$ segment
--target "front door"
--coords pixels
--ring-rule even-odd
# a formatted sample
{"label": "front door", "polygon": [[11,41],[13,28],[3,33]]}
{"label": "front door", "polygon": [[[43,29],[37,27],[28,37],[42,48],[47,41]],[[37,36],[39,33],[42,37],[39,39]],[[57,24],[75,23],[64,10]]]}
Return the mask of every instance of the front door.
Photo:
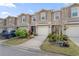
{"label": "front door", "polygon": [[36,26],[31,26],[32,35],[33,34],[37,33],[36,32]]}

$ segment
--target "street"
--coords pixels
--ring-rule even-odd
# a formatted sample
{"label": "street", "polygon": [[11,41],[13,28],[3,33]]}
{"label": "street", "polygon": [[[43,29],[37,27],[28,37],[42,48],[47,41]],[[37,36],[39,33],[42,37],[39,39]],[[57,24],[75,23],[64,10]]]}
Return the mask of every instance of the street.
{"label": "street", "polygon": [[29,50],[30,51],[26,50],[23,50],[18,48],[10,47],[4,45],[0,45],[0,56],[54,56],[54,55],[56,56],[60,56],[60,54],[56,54],[54,53],[50,54],[52,53],[48,54],[44,53],[36,51],[36,50],[31,49],[31,51]]}

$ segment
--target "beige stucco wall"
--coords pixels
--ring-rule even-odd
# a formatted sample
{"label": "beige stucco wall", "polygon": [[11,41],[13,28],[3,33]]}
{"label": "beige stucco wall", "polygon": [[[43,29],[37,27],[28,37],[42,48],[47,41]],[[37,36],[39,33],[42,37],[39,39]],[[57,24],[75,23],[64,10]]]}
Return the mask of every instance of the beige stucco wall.
{"label": "beige stucco wall", "polygon": [[[36,24],[38,25],[42,25],[40,24],[45,25],[46,24],[47,25],[51,23],[51,11],[49,10],[42,10],[40,11],[36,13],[35,12],[36,20]],[[44,17],[44,19],[41,18]]]}
{"label": "beige stucco wall", "polygon": [[0,20],[0,27],[4,27],[4,20]]}
{"label": "beige stucco wall", "polygon": [[15,27],[16,25],[16,18],[14,17],[9,16],[4,20],[6,20],[5,24],[6,23],[5,27]]}
{"label": "beige stucco wall", "polygon": [[[23,29],[23,27],[27,29],[27,31],[30,27],[30,23],[31,17],[29,14],[22,14],[18,16],[17,19],[17,25],[18,27],[22,27]],[[22,18],[23,16],[25,20],[23,21],[22,22]]]}

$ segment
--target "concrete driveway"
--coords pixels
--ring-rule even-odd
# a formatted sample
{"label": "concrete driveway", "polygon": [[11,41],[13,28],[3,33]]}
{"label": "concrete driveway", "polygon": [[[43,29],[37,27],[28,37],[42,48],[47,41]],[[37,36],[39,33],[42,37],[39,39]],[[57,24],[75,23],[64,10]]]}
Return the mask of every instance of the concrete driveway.
{"label": "concrete driveway", "polygon": [[76,36],[70,36],[70,38],[75,44],[79,46],[79,36],[77,37],[78,36],[74,37]]}
{"label": "concrete driveway", "polygon": [[41,44],[43,43],[47,36],[45,35],[39,35],[41,36],[36,36],[28,41],[18,46],[18,47],[29,48],[36,49],[40,49]]}

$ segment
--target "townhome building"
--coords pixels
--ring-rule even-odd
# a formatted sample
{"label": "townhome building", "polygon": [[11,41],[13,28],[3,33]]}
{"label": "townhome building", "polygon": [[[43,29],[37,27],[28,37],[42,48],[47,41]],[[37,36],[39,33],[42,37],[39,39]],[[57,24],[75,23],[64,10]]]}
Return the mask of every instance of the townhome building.
{"label": "townhome building", "polygon": [[[62,12],[62,22],[64,25],[63,26],[64,28],[62,28],[66,30],[65,31],[63,29],[63,32],[65,32],[67,35],[72,36],[70,35],[75,36],[79,35],[79,4],[76,3],[70,6],[62,9],[61,8]],[[66,27],[64,27],[64,26],[65,26]]]}
{"label": "townhome building", "polygon": [[9,30],[7,31],[15,30],[17,26],[17,18],[12,16],[9,16],[5,18],[4,23],[4,30]]}
{"label": "townhome building", "polygon": [[[11,16],[9,16],[6,18],[5,18],[4,22],[4,26],[3,26],[4,28],[9,30],[10,31],[16,29],[18,27],[24,28],[29,31],[29,30],[33,32],[34,34],[43,35],[48,35],[50,33],[56,33],[60,34],[61,33],[66,34],[64,33],[71,35],[73,31],[75,34],[75,31],[78,31],[79,34],[79,4],[75,3],[76,4],[73,4],[67,7],[62,8],[59,10],[53,11],[55,10],[49,10],[43,9],[39,11],[38,11],[31,15],[32,14],[27,14],[23,13],[15,17]],[[0,20],[1,21],[0,24],[2,25],[1,23],[3,22]],[[1,29],[2,29],[1,25],[0,28]]]}
{"label": "townhome building", "polygon": [[42,34],[47,35],[51,30],[51,26],[50,28],[51,22],[51,10],[46,10],[42,9],[41,11],[37,12],[33,15],[32,14],[31,26],[31,30],[35,32],[36,32],[36,34],[40,35],[44,35]]}
{"label": "townhome building", "polygon": [[17,18],[17,27],[24,28],[29,31],[30,27],[31,15],[22,13],[23,14],[18,15]]}

